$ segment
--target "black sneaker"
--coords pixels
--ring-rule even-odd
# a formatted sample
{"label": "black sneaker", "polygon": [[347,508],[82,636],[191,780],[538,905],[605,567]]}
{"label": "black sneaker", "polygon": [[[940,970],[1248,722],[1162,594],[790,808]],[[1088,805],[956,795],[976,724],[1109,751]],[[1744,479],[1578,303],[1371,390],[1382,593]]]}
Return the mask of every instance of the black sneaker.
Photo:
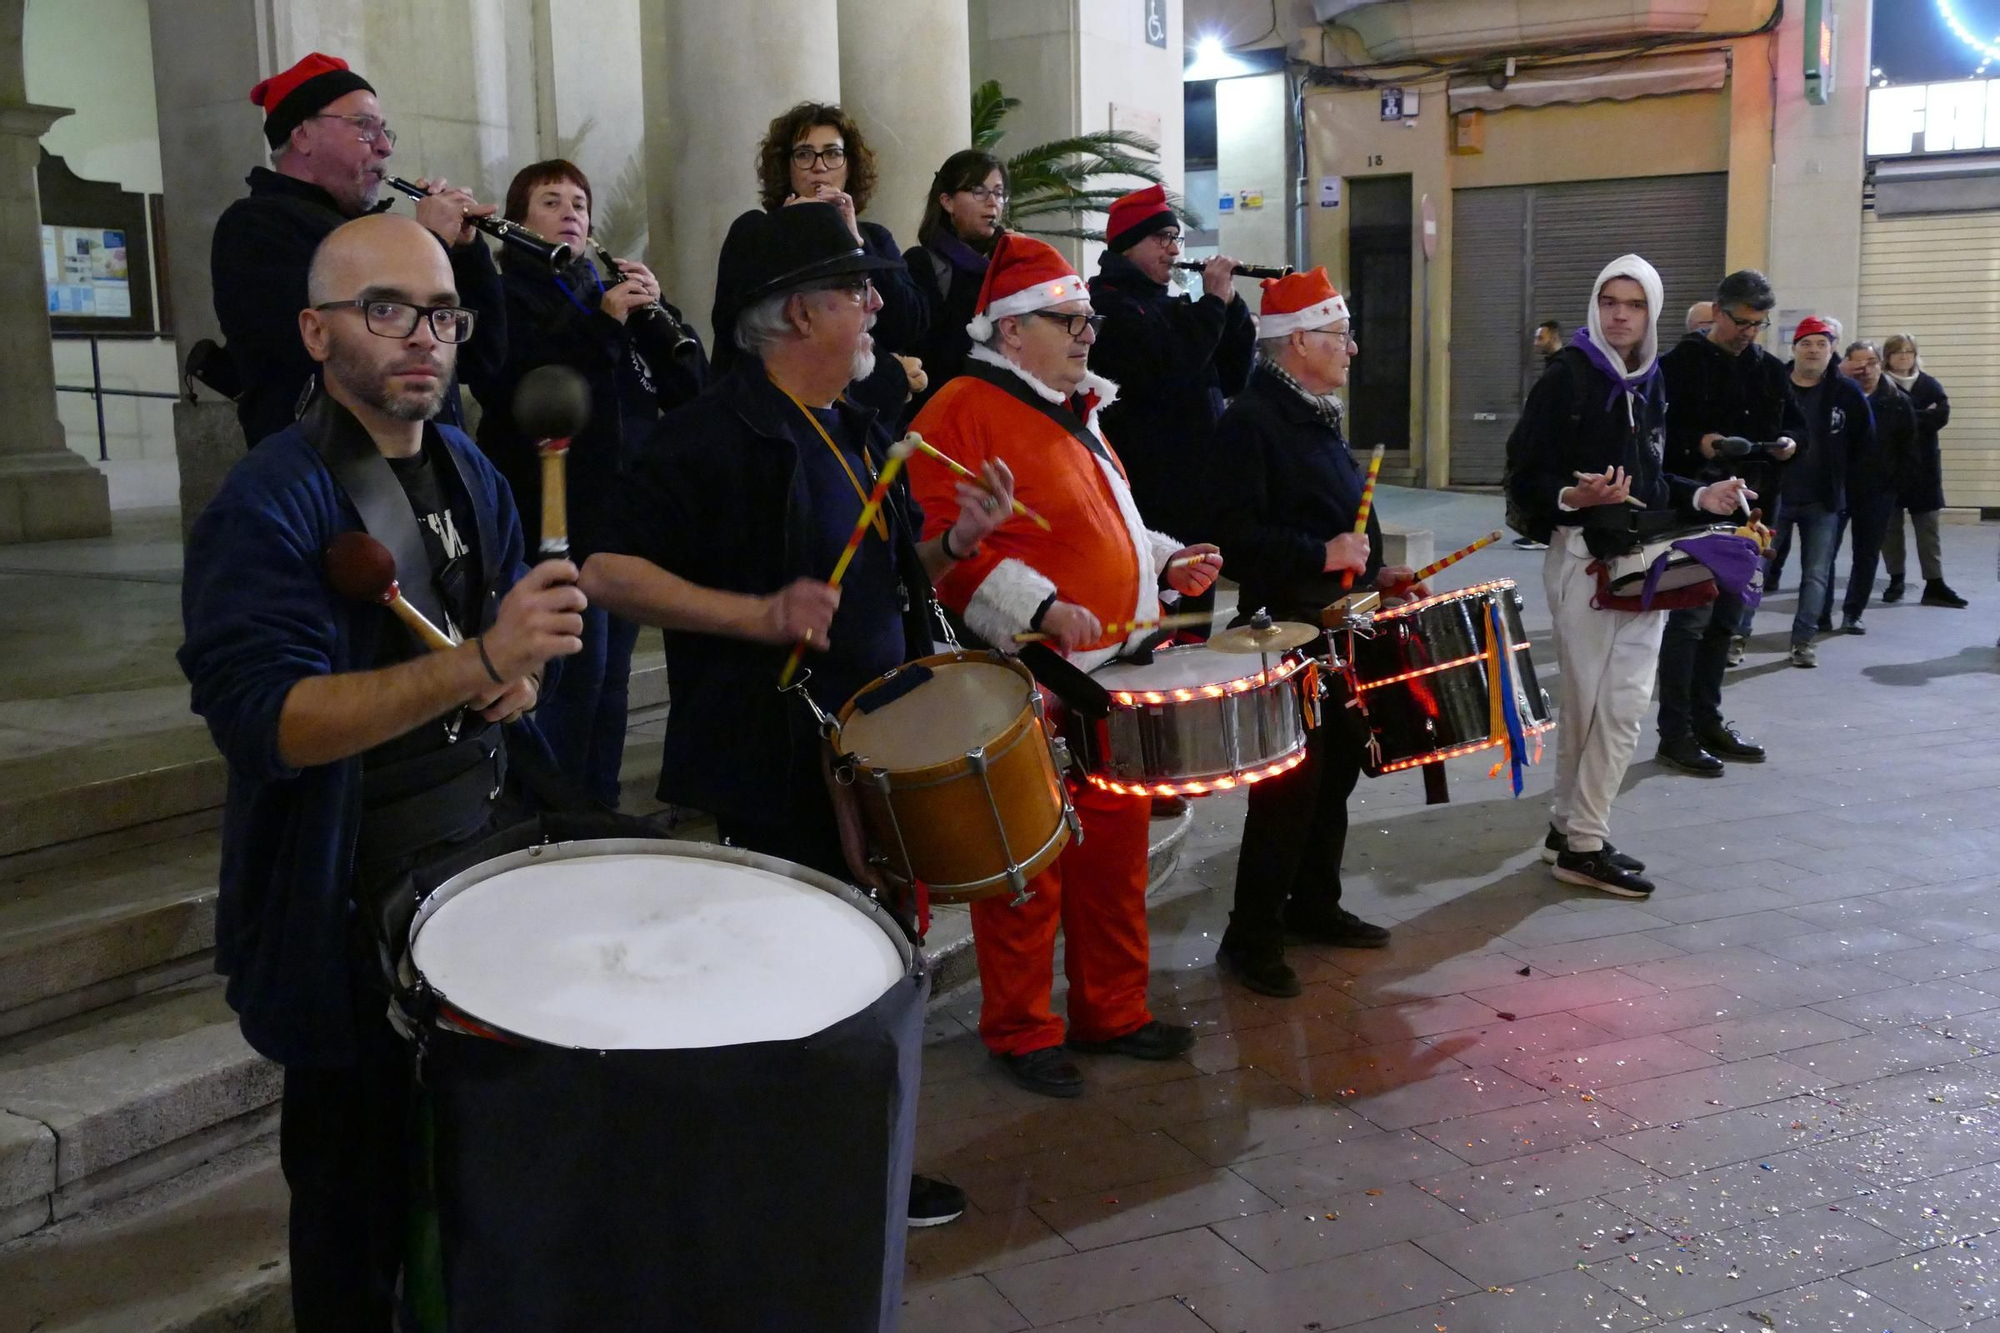
{"label": "black sneaker", "polygon": [[1051,1046],[1015,1055],[996,1055],[1016,1084],[1029,1091],[1050,1097],[1073,1098],[1082,1095],[1085,1089],[1084,1077],[1078,1067],[1064,1056],[1060,1046]]}
{"label": "black sneaker", "polygon": [[1845,615],[1844,613],[1839,632],[1849,635],[1865,635],[1868,631],[1862,622],[1859,614]]}
{"label": "black sneaker", "polygon": [[962,1189],[946,1182],[921,1175],[912,1174],[908,1210],[908,1224],[912,1229],[946,1224],[962,1216],[967,1206],[967,1196]]}
{"label": "black sneaker", "polygon": [[1654,891],[1653,884],[1635,872],[1624,869],[1614,862],[1608,847],[1586,853],[1564,851],[1559,855],[1554,871],[1555,878],[1566,883],[1592,888],[1621,897],[1636,899],[1648,899]]}
{"label": "black sneaker", "polygon": [[1525,535],[1516,537],[1510,544],[1516,549],[1526,551],[1540,551],[1548,549],[1547,543],[1541,542]]}
{"label": "black sneaker", "polygon": [[1723,776],[1725,765],[1691,735],[1669,739],[1662,737],[1656,756],[1657,760],[1665,766],[1693,776],[1711,778]]}
{"label": "black sneaker", "polygon": [[[1561,853],[1567,851],[1567,839],[1551,824],[1541,852],[1542,861],[1552,865],[1557,862]],[[1613,863],[1626,870],[1635,873],[1643,873],[1645,864],[1636,858],[1618,851],[1612,844],[1604,842],[1603,849]]]}
{"label": "black sneaker", "polygon": [[1301,993],[1302,987],[1296,973],[1285,961],[1281,946],[1257,949],[1233,947],[1226,940],[1217,950],[1217,964],[1222,971],[1236,977],[1249,989],[1257,993],[1278,998],[1294,998]]}
{"label": "black sneaker", "polygon": [[1970,604],[1966,599],[1955,593],[1943,580],[1927,580],[1920,602],[1923,605],[1962,609]]}
{"label": "black sneaker", "polygon": [[1391,932],[1386,928],[1369,923],[1343,909],[1335,907],[1329,913],[1308,915],[1288,916],[1285,922],[1289,940],[1338,948],[1384,948],[1391,940]]}
{"label": "black sneaker", "polygon": [[1105,1041],[1084,1041],[1072,1037],[1066,1042],[1070,1049],[1088,1054],[1121,1055],[1144,1060],[1163,1061],[1175,1058],[1187,1052],[1195,1042],[1192,1028],[1151,1020],[1129,1033]]}
{"label": "black sneaker", "polygon": [[1715,757],[1731,762],[1763,763],[1767,758],[1765,749],[1727,723],[1720,723],[1697,729],[1696,736],[1699,745]]}
{"label": "black sneaker", "polygon": [[1816,623],[1817,633],[1827,634],[1833,631],[1833,623],[1830,614],[1821,614]]}
{"label": "black sneaker", "polygon": [[1882,594],[1881,600],[1886,603],[1895,603],[1901,601],[1905,594],[1906,586],[1904,581],[1900,578],[1892,578],[1886,586]]}

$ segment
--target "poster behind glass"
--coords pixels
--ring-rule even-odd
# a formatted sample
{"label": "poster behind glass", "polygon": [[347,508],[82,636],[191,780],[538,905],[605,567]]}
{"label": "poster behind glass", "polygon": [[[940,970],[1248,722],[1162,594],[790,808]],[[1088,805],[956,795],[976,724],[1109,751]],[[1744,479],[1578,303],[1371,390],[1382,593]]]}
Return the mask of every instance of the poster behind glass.
{"label": "poster behind glass", "polygon": [[49,315],[76,318],[128,319],[132,315],[131,281],[124,230],[43,224],[41,229],[44,269]]}

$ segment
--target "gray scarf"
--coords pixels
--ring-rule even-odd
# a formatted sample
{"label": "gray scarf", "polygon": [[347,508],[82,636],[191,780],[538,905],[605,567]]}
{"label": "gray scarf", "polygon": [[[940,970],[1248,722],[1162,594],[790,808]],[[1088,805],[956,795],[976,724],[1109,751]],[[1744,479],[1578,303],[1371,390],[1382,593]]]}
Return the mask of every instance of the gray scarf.
{"label": "gray scarf", "polygon": [[1339,433],[1342,429],[1342,403],[1332,394],[1318,395],[1305,388],[1297,379],[1268,357],[1259,356],[1257,368],[1268,374],[1312,406],[1324,424]]}

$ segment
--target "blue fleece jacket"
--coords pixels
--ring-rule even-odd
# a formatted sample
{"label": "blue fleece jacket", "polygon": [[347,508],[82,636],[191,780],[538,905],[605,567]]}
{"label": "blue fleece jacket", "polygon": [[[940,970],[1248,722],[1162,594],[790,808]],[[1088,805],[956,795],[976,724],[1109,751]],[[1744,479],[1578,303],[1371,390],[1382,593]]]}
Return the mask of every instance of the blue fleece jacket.
{"label": "blue fleece jacket", "polygon": [[[192,707],[205,721],[229,768],[216,931],[218,971],[228,976],[226,994],[253,1049],[284,1064],[328,1066],[350,1065],[357,1055],[348,941],[351,867],[360,814],[360,758],[303,769],[288,767],[278,752],[278,719],[291,687],[305,677],[365,669],[375,664],[379,635],[394,622],[387,610],[340,599],[324,580],[321,556],[335,535],[362,528],[358,514],[297,423],[265,440],[232,469],[219,493],[198,518],[187,541],[183,587],[184,643],[176,656],[192,687]],[[456,454],[477,514],[479,548],[488,592],[480,623],[490,624],[499,599],[524,572],[522,531],[505,483],[467,437],[452,426],[426,427]]]}

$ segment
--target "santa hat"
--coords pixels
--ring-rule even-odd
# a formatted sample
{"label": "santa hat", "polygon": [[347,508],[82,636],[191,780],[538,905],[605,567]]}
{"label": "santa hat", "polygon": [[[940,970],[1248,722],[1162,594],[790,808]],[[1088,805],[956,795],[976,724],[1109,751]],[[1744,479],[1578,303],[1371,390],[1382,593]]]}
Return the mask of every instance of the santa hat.
{"label": "santa hat", "polygon": [[293,129],[334,101],[356,90],[374,91],[371,84],[350,69],[346,61],[314,51],[285,71],[260,82],[250,90],[249,100],[266,111],[264,134],[273,149],[284,143]]}
{"label": "santa hat", "polygon": [[1106,244],[1113,252],[1122,253],[1152,233],[1177,224],[1178,218],[1168,204],[1163,186],[1156,184],[1118,198],[1109,208],[1106,229]]}
{"label": "santa hat", "polygon": [[1281,279],[1264,279],[1258,324],[1258,338],[1263,339],[1281,338],[1296,330],[1317,330],[1350,317],[1347,304],[1331,283],[1323,267],[1317,267],[1309,272],[1289,274]]}
{"label": "santa hat", "polygon": [[975,343],[983,344],[991,339],[996,319],[1020,315],[1087,298],[1088,287],[1056,248],[1036,238],[1003,231],[995,244],[978,297],[974,319],[965,328]]}
{"label": "santa hat", "polygon": [[1837,342],[1839,334],[1838,326],[1826,319],[1816,315],[1809,315],[1797,326],[1792,341],[1794,345],[1803,338],[1816,335],[1827,337],[1832,342]]}

